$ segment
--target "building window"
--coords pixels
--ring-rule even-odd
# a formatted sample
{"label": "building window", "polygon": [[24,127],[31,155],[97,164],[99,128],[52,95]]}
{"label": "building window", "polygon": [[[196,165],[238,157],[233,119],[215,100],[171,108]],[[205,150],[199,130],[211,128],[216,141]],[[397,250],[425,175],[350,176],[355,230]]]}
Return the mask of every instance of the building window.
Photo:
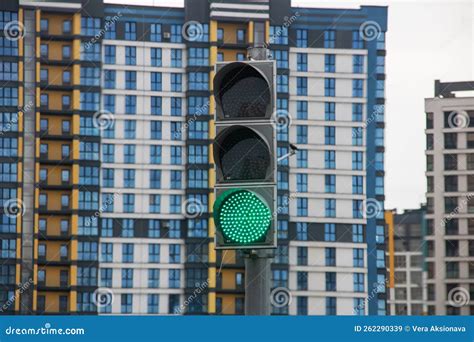
{"label": "building window", "polygon": [[133,263],[134,249],[134,245],[131,243],[126,243],[122,244],[122,262],[125,263]]}
{"label": "building window", "polygon": [[278,68],[287,69],[289,68],[288,51],[284,50],[273,50],[273,56],[276,61],[277,67]]}
{"label": "building window", "polygon": [[307,150],[299,149],[297,152],[297,167],[300,168],[307,168],[308,166],[308,152]]}
{"label": "building window", "polygon": [[161,236],[160,225],[160,221],[158,220],[149,220],[148,229],[148,237],[153,238],[158,238]]}
{"label": "building window", "polygon": [[296,70],[299,71],[308,71],[308,54],[306,53],[297,53],[296,56]]}
{"label": "building window", "polygon": [[336,273],[334,272],[326,272],[325,275],[326,291],[336,291]]}
{"label": "building window", "polygon": [[302,217],[307,217],[308,215],[308,198],[297,198],[297,216]]}
{"label": "building window", "polygon": [[336,135],[335,130],[337,129],[333,126],[326,126],[324,127],[325,135],[325,144],[328,145],[335,145],[336,141]]}
{"label": "building window", "polygon": [[353,88],[352,95],[354,97],[363,97],[363,80],[361,79],[355,79],[353,80],[352,81],[352,90]]}
{"label": "building window", "polygon": [[105,55],[104,53],[105,59],[105,64],[115,64],[116,56],[116,47],[112,45],[105,45],[104,47],[105,51]]}
{"label": "building window", "polygon": [[335,78],[325,78],[325,96],[328,97],[334,97],[335,95]]}
{"label": "building window", "polygon": [[170,41],[173,43],[181,43],[182,41],[182,25],[176,24],[172,24],[171,27],[171,37]]}
{"label": "building window", "polygon": [[297,41],[296,42],[296,46],[300,48],[306,48],[308,45],[308,31],[304,29],[297,29],[296,32]]}
{"label": "building window", "polygon": [[171,49],[171,67],[176,68],[181,68],[182,66],[182,50],[178,49]]}
{"label": "building window", "polygon": [[270,26],[270,44],[284,45],[288,45],[288,28],[283,26]]}
{"label": "building window", "polygon": [[334,175],[325,175],[325,192],[328,193],[335,193],[336,185],[336,176]]}
{"label": "building window", "polygon": [[169,269],[169,287],[172,288],[180,288],[180,270],[178,269]]}
{"label": "building window", "polygon": [[297,95],[300,96],[307,96],[308,94],[308,82],[307,77],[297,77]]}
{"label": "building window", "polygon": [[297,290],[302,291],[304,291],[308,290],[308,273],[299,271],[298,273],[297,271]]}
{"label": "building window", "polygon": [[136,40],[136,22],[125,22],[125,35],[124,39],[127,40]]}
{"label": "building window", "polygon": [[353,251],[353,266],[356,267],[364,267],[364,250],[361,248],[354,248]]}
{"label": "building window", "polygon": [[246,33],[244,29],[237,29],[236,32],[236,42],[239,44],[245,43],[246,39],[245,40]]}
{"label": "building window", "polygon": [[330,73],[334,73],[335,71],[335,62],[336,56],[333,54],[326,54],[325,57],[325,72]]}
{"label": "building window", "polygon": [[128,314],[132,313],[133,294],[121,294],[121,313],[124,314]]}
{"label": "building window", "polygon": [[324,48],[335,48],[336,39],[336,35],[334,30],[327,30],[325,31],[324,32]]}
{"label": "building window", "polygon": [[150,27],[150,41],[155,42],[161,42],[162,40],[162,29],[161,24],[151,24]]}
{"label": "building window", "polygon": [[360,30],[354,30],[352,33],[352,48],[355,49],[363,49],[364,47],[364,42],[362,36],[359,31]]}
{"label": "building window", "polygon": [[328,223],[324,224],[324,241],[336,241],[336,227],[334,223]]}
{"label": "building window", "polygon": [[297,125],[297,143],[300,144],[307,144],[308,142],[308,126],[306,125]]}
{"label": "building window", "polygon": [[135,114],[137,111],[137,97],[134,95],[125,95],[125,114]]}
{"label": "building window", "polygon": [[363,176],[352,176],[352,193],[355,194],[363,194]]}
{"label": "building window", "polygon": [[209,49],[207,48],[189,48],[188,61],[188,65],[193,66],[208,66],[209,64]]}
{"label": "building window", "polygon": [[334,151],[325,151],[325,168],[328,169],[335,169],[336,165],[336,152]]}
{"label": "building window", "polygon": [[302,266],[307,265],[308,261],[308,247],[297,247],[297,265],[301,265]]}
{"label": "building window", "polygon": [[308,225],[307,223],[297,222],[296,227],[297,231],[296,232],[296,239],[301,241],[305,241],[308,240]]}
{"label": "building window", "polygon": [[363,73],[364,65],[364,56],[362,55],[354,55],[353,58],[353,73]]}
{"label": "building window", "polygon": [[379,268],[385,268],[385,254],[384,250],[377,250],[376,253],[376,266]]}
{"label": "building window", "polygon": [[336,308],[337,298],[335,297],[326,297],[326,315],[336,315],[337,313],[337,306]]}
{"label": "building window", "polygon": [[332,247],[326,247],[325,250],[325,265],[328,266],[336,266],[336,249]]}
{"label": "building window", "polygon": [[363,109],[363,105],[361,104],[353,104],[352,107],[352,121],[357,122],[362,122],[363,120],[363,115],[362,111]]}
{"label": "building window", "polygon": [[361,152],[352,152],[352,169],[355,170],[362,170],[363,168],[363,153]]}
{"label": "building window", "polygon": [[364,292],[365,288],[364,282],[365,276],[363,273],[354,273],[353,276],[353,284],[354,292]]}
{"label": "building window", "polygon": [[297,101],[297,119],[300,120],[307,120],[308,118],[308,102],[306,101]]}
{"label": "building window", "polygon": [[160,270],[158,269],[148,269],[148,288],[159,288],[160,278]]}
{"label": "building window", "polygon": [[149,244],[148,247],[148,262],[153,263],[159,263],[160,261],[160,245],[158,244]]}
{"label": "building window", "polygon": [[172,263],[180,263],[181,261],[181,246],[177,244],[173,244],[169,245],[169,262]]}
{"label": "building window", "polygon": [[171,115],[174,116],[181,116],[182,114],[182,99],[177,97],[172,97],[171,100]]}
{"label": "building window", "polygon": [[352,233],[353,237],[352,241],[355,243],[361,243],[364,241],[363,232],[363,226],[359,224],[353,224],[352,227]]}
{"label": "building window", "polygon": [[162,91],[162,73],[160,72],[151,72],[150,77],[150,83],[151,81],[150,89],[153,91]]}

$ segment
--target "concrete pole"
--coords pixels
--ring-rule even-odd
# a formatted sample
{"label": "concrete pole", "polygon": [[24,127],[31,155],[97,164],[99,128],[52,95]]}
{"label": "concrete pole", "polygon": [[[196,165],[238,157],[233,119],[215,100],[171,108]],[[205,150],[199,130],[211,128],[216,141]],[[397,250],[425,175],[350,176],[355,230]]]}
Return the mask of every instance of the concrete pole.
{"label": "concrete pole", "polygon": [[271,264],[272,252],[267,250],[251,250],[249,254],[245,256],[245,315],[270,315],[271,311],[270,299],[271,285]]}

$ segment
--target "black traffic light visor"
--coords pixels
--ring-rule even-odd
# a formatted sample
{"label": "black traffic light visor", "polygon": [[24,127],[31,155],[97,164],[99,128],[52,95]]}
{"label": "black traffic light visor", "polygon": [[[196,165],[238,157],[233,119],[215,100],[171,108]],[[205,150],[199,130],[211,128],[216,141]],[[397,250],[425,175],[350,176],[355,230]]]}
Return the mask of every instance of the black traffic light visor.
{"label": "black traffic light visor", "polygon": [[231,126],[220,132],[215,139],[214,146],[214,159],[217,166],[218,175],[216,175],[220,181],[226,182],[243,181],[255,182],[266,180],[271,178],[272,159],[270,147],[265,139],[256,131],[248,127],[238,125],[236,126]]}
{"label": "black traffic light visor", "polygon": [[214,94],[217,105],[221,108],[223,115],[220,119],[229,120],[242,120],[259,118],[264,119],[269,119],[272,114],[272,102],[270,84],[271,84],[262,72],[250,64],[241,62],[235,62],[226,65],[218,71],[214,79]]}

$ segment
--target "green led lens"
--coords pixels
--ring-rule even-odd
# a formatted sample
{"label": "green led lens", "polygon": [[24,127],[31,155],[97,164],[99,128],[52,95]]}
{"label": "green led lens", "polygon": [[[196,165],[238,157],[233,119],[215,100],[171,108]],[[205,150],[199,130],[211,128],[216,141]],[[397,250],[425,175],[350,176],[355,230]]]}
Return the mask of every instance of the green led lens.
{"label": "green led lens", "polygon": [[253,192],[245,190],[237,190],[233,189],[221,194],[216,202],[217,206],[214,211],[215,218],[217,226],[220,230],[226,239],[239,244],[251,244],[261,239],[269,229],[272,215],[270,209],[262,199]]}

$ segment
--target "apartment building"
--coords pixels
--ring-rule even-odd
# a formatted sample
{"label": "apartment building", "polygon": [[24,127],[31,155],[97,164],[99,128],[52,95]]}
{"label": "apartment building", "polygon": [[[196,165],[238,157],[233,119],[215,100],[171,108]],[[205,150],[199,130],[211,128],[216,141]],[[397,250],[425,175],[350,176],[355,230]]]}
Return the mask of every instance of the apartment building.
{"label": "apartment building", "polygon": [[426,228],[425,213],[425,206],[418,209],[406,210],[399,214],[394,211],[386,211],[387,235],[387,240],[388,281],[386,285],[388,293],[387,306],[387,314],[394,315],[421,315],[426,314],[426,272],[424,272],[424,257],[425,247],[424,232]]}
{"label": "apartment building", "polygon": [[[290,1],[185,1],[184,8],[108,4],[101,1],[6,1],[0,3],[2,32],[0,55],[3,87],[1,152],[0,159],[5,174],[0,181],[2,206],[11,198],[18,198],[24,214],[2,215],[1,236],[2,279],[1,300],[17,299],[9,310],[37,313],[124,314],[240,314],[244,312],[244,255],[239,251],[214,251],[214,225],[212,217],[214,172],[212,153],[214,102],[212,87],[215,61],[246,60],[247,48],[260,43],[268,47],[277,65],[277,113],[287,116],[287,124],[278,128],[278,155],[288,154],[291,142],[299,148],[296,156],[282,161],[278,167],[278,245],[272,267],[273,288],[284,287],[294,299],[286,305],[273,307],[273,314],[382,315],[386,313],[386,294],[378,284],[385,284],[385,251],[384,190],[384,95],[387,16],[387,7],[363,6],[357,9],[323,9],[291,7]],[[7,34],[12,22],[21,27],[18,39]],[[15,285],[31,280],[33,285],[24,290]]]}
{"label": "apartment building", "polygon": [[468,315],[474,313],[474,306],[470,301],[470,294],[474,289],[471,279],[474,274],[474,242],[471,238],[474,233],[474,208],[471,200],[474,189],[474,178],[472,174],[474,157],[473,151],[474,145],[473,119],[474,115],[474,98],[462,95],[473,90],[474,82],[441,82],[437,80],[435,84],[435,97],[425,99],[426,125],[426,143],[427,211],[426,215],[427,225],[426,239],[427,243],[426,259],[427,271],[427,293],[428,315]]}

